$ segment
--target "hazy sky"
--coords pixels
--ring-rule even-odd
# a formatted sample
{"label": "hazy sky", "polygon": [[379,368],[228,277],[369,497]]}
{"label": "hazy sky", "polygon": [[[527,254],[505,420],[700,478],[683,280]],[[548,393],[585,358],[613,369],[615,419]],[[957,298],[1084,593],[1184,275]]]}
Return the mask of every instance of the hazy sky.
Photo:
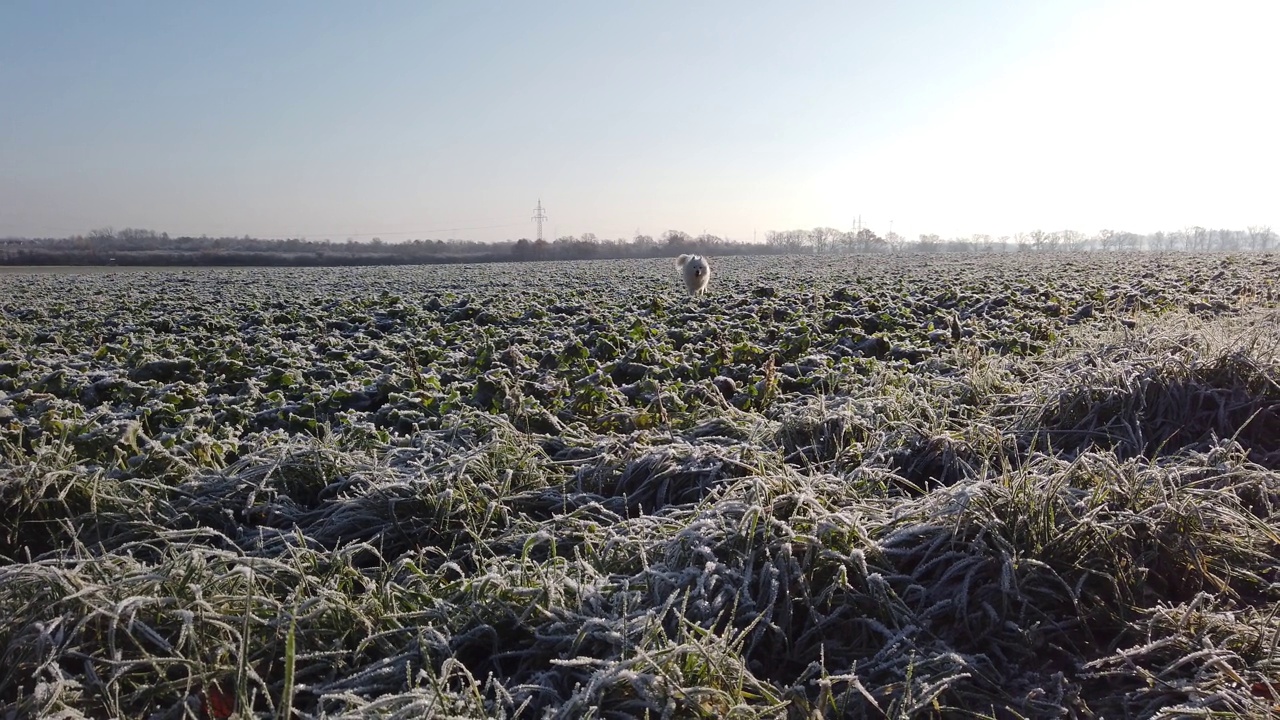
{"label": "hazy sky", "polygon": [[0,235],[68,235],[106,226],[209,235],[503,239],[534,235],[530,217],[540,197],[548,213],[547,236],[592,232],[610,238],[677,229],[750,240],[754,231],[831,226],[848,230],[857,216],[879,233],[960,235],[1060,229],[1145,231],[1280,223],[1280,1],[939,0],[935,2],[407,2],[101,2],[5,0],[0,5]]}

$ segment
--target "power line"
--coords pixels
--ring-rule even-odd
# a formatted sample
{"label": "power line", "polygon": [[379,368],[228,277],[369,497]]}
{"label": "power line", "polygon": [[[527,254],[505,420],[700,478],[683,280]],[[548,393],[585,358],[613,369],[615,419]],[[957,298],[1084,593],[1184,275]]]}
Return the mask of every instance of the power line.
{"label": "power line", "polygon": [[543,241],[543,222],[547,219],[539,197],[535,213],[532,219],[537,222],[537,241]]}

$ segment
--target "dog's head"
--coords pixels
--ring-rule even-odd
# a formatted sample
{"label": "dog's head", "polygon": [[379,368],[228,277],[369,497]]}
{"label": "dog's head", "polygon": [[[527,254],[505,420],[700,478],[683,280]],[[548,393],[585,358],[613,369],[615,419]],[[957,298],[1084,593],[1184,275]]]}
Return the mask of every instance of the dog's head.
{"label": "dog's head", "polygon": [[709,269],[709,265],[707,261],[704,257],[697,255],[691,255],[685,263],[684,267],[686,274],[696,279],[699,279],[706,275]]}

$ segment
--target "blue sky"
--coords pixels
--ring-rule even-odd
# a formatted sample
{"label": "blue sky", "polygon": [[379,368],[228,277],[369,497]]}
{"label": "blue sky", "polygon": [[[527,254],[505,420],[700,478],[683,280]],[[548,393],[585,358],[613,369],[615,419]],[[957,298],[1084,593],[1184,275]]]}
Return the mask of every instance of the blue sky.
{"label": "blue sky", "polygon": [[1271,0],[1202,2],[1140,0],[869,2],[455,2],[61,2],[5,0],[0,18],[0,235],[70,235],[105,226],[150,228],[175,234],[496,240],[533,235],[533,204],[544,201],[548,236],[591,232],[611,238],[676,229],[747,239],[771,229],[850,227],[855,217],[878,232],[997,235],[1029,230],[1165,229],[1280,224],[1278,112],[1280,3]]}

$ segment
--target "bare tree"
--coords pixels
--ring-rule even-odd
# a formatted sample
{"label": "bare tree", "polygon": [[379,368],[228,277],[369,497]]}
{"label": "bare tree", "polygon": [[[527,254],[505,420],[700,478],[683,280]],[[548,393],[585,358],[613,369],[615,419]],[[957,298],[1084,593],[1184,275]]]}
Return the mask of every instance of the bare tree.
{"label": "bare tree", "polygon": [[682,231],[676,230],[669,230],[664,235],[663,241],[668,252],[680,252],[686,249],[692,240],[691,236]]}
{"label": "bare tree", "polygon": [[856,252],[857,240],[856,232],[850,231],[840,233],[835,242],[840,252],[845,253],[849,253]]}
{"label": "bare tree", "polygon": [[852,231],[840,233],[835,241],[843,252],[855,252],[859,253],[882,252],[889,248],[885,239],[881,238],[868,228],[862,228],[856,232]]}
{"label": "bare tree", "polygon": [[807,242],[813,253],[825,253],[830,251],[835,248],[836,238],[841,234],[838,230],[828,227],[817,227],[808,232]]}
{"label": "bare tree", "polygon": [[1216,240],[1211,240],[1210,245],[1220,250],[1231,252],[1239,251],[1247,245],[1246,234],[1240,231],[1225,229],[1219,229],[1215,231],[1211,231],[1213,235],[1216,235]]}
{"label": "bare tree", "polygon": [[1071,230],[1063,230],[1059,235],[1061,248],[1067,251],[1077,251],[1085,249],[1085,237],[1082,232]]}
{"label": "bare tree", "polygon": [[790,253],[800,253],[804,251],[809,241],[809,233],[804,230],[792,230],[784,232],[785,240],[784,245]]}
{"label": "bare tree", "polygon": [[1027,240],[1033,250],[1040,252],[1051,250],[1056,243],[1052,234],[1039,229],[1037,229],[1027,234]]}
{"label": "bare tree", "polygon": [[1203,227],[1197,226],[1191,226],[1175,233],[1181,242],[1182,246],[1185,251],[1195,251],[1204,249],[1204,244],[1207,239],[1207,232]]}
{"label": "bare tree", "polygon": [[703,252],[710,252],[724,243],[723,239],[713,234],[704,232],[695,239],[696,243]]}
{"label": "bare tree", "polygon": [[1251,249],[1261,251],[1266,251],[1270,250],[1276,236],[1270,226],[1254,225],[1247,228],[1247,232],[1249,239],[1249,245]]}
{"label": "bare tree", "polygon": [[1102,229],[1093,237],[1093,243],[1098,250],[1105,251],[1112,251],[1116,250],[1115,243],[1118,234],[1109,229]]}
{"label": "bare tree", "polygon": [[790,230],[788,231],[769,231],[766,235],[766,245],[780,252],[795,253],[800,253],[810,246],[810,236],[809,231],[801,230]]}
{"label": "bare tree", "polygon": [[636,255],[645,256],[652,254],[655,250],[657,244],[651,236],[637,233],[631,241],[631,246],[632,250]]}

